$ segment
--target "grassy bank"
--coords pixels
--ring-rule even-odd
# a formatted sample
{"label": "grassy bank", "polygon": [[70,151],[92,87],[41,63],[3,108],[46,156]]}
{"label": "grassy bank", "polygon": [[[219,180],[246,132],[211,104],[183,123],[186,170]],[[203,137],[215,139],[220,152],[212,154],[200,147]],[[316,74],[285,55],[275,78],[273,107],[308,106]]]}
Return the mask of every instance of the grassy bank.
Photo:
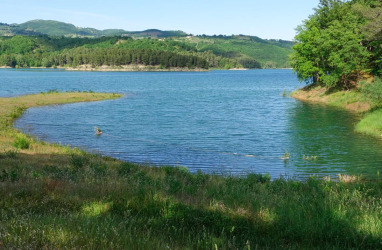
{"label": "grassy bank", "polygon": [[291,96],[299,100],[308,102],[323,103],[323,104],[343,108],[355,112],[361,115],[362,117],[358,124],[354,127],[357,132],[368,134],[377,137],[382,137],[382,106],[380,101],[373,100],[367,96],[359,89],[355,89],[343,91],[335,91],[329,92],[325,87],[311,85],[302,89],[292,92]]}
{"label": "grassy bank", "polygon": [[[251,174],[246,177],[225,177],[200,173],[190,174],[186,168],[141,166],[91,154],[76,149],[45,143],[21,134],[12,128],[12,120],[19,117],[25,108],[40,105],[115,98],[119,95],[87,93],[53,93],[11,98],[0,98],[1,125],[0,137],[0,248],[102,248],[199,249],[314,248],[318,249],[381,248],[382,228],[382,184],[381,180],[369,181],[343,176],[337,181],[323,180],[312,178],[302,181],[278,179],[271,182],[268,176]],[[18,142],[21,137],[30,145],[22,150]]]}

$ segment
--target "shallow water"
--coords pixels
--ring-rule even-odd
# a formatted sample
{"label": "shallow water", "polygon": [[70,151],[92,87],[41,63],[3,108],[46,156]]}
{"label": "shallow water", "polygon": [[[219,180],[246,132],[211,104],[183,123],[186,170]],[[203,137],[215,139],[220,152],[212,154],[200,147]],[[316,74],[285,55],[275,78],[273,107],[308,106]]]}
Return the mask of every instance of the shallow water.
{"label": "shallow water", "polygon": [[[118,100],[44,107],[30,109],[15,125],[22,130],[48,141],[76,146],[92,151],[133,162],[160,165],[179,165],[186,166],[193,172],[197,170],[227,174],[270,173],[273,178],[281,175],[303,177],[311,175],[333,175],[341,173],[375,176],[382,165],[382,141],[352,132],[358,117],[350,112],[322,105],[303,103],[282,95],[283,91],[291,91],[302,86],[290,70],[217,71],[196,73],[178,72],[71,72],[48,70],[0,70],[0,96],[11,96],[55,89],[64,91],[71,90],[88,90],[125,93],[124,97]],[[99,126],[104,132],[102,136],[95,137],[93,127]],[[286,151],[291,155],[289,160],[280,159]],[[308,160],[303,156],[314,156],[318,159]]]}

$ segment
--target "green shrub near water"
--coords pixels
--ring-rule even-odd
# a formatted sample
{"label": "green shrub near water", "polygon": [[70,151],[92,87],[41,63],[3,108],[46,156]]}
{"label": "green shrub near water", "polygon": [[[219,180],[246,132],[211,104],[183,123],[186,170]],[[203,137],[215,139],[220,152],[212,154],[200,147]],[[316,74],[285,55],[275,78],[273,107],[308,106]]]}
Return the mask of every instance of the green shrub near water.
{"label": "green shrub near water", "polygon": [[30,146],[30,142],[28,138],[26,136],[22,135],[17,135],[15,140],[14,141],[13,145],[15,148],[22,149],[28,149]]}
{"label": "green shrub near water", "polygon": [[16,107],[10,115],[11,118],[16,119],[20,117],[22,113],[26,110],[26,107],[24,106],[20,106]]}

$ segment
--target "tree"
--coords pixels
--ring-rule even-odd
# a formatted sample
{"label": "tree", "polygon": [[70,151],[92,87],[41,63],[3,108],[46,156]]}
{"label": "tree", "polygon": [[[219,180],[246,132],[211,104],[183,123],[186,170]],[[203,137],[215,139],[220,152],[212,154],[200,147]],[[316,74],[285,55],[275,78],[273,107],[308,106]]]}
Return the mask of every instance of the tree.
{"label": "tree", "polygon": [[298,28],[298,33],[295,38],[297,44],[293,46],[294,52],[291,57],[291,64],[299,79],[302,81],[324,84],[328,88],[339,86],[348,88],[351,81],[356,81],[363,72],[370,71],[369,66],[370,52],[362,43],[366,36],[361,32],[361,28],[366,19],[352,9],[352,5],[359,1],[344,2],[337,0],[321,0],[319,6],[315,11],[315,13]]}

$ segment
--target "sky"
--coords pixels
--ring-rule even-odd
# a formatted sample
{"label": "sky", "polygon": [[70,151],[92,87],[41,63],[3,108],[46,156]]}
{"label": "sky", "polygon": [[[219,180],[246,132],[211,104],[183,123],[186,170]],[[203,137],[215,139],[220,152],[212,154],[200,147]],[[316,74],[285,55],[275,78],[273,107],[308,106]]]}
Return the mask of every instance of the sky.
{"label": "sky", "polygon": [[293,40],[296,33],[295,28],[299,25],[313,13],[313,8],[317,7],[319,0],[234,0],[195,0],[191,1],[175,0],[96,0],[44,0],[0,0],[0,22],[9,24],[20,23],[36,19],[55,20],[74,24],[79,27],[89,27],[99,29],[118,28],[130,31],[139,31],[152,28],[164,30],[179,30],[196,35],[204,34],[209,35],[224,35],[241,34],[257,36],[264,39],[276,39]]}

